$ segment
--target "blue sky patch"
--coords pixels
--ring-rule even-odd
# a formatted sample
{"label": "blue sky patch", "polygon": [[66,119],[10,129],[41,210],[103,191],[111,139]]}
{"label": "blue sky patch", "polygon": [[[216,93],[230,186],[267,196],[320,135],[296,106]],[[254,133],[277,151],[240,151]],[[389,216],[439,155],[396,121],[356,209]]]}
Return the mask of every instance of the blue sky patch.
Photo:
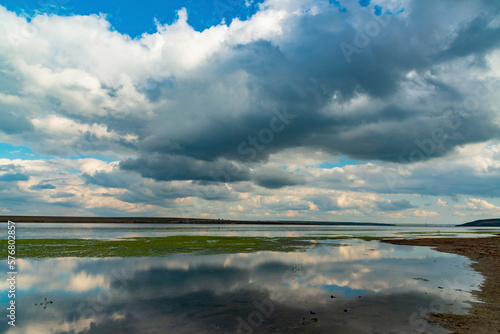
{"label": "blue sky patch", "polygon": [[15,146],[11,144],[7,143],[0,143],[0,157],[6,158],[12,160],[17,159],[28,160],[32,160],[43,159],[43,157],[39,155],[34,153],[29,147],[23,146]]}
{"label": "blue sky patch", "polygon": [[[0,157],[12,160],[16,159],[29,160],[49,160],[55,158],[50,156],[42,155],[34,153],[29,147],[25,146],[17,146],[7,143],[0,143]],[[116,161],[117,159],[109,155],[92,154],[94,155],[77,154],[79,155],[68,156],[64,158],[69,159],[80,159],[93,158],[108,162]]]}
{"label": "blue sky patch", "polygon": [[33,16],[38,13],[46,13],[64,16],[79,15],[106,14],[107,19],[118,32],[126,34],[134,38],[146,33],[156,33],[155,18],[162,24],[170,24],[177,20],[177,11],[184,7],[188,10],[188,22],[196,31],[202,31],[213,26],[220,24],[223,18],[228,25],[235,18],[245,20],[257,12],[263,0],[246,1],[242,0],[189,1],[173,0],[166,1],[160,0],[152,0],[145,3],[137,0],[79,1],[60,0],[50,1],[28,0],[23,1],[5,0],[2,5],[12,11],[29,16]]}
{"label": "blue sky patch", "polygon": [[355,289],[348,287],[350,286],[327,285],[322,285],[319,287],[323,290],[330,292],[338,292],[340,291],[345,299],[349,299],[357,297],[361,295],[366,295],[369,291],[370,290],[360,289]]}
{"label": "blue sky patch", "polygon": [[340,1],[336,0],[330,0],[330,2],[329,3],[334,5],[335,8],[336,6],[339,10],[339,12],[346,12],[346,8],[344,7],[340,4]]}
{"label": "blue sky patch", "polygon": [[370,5],[370,0],[359,0],[359,4],[364,7],[366,7]]}
{"label": "blue sky patch", "polygon": [[338,162],[325,162],[319,165],[319,168],[327,169],[331,169],[337,167],[342,167],[348,165],[358,165],[359,161],[348,158],[350,157],[340,155],[338,158]]}

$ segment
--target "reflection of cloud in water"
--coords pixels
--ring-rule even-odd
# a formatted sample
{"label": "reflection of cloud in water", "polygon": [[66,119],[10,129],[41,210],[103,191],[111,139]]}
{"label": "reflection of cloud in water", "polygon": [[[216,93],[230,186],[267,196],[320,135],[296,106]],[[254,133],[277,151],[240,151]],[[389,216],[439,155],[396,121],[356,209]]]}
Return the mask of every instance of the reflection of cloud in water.
{"label": "reflection of cloud in water", "polygon": [[[16,263],[18,267],[17,286],[19,290],[29,289],[56,290],[67,287],[68,286],[61,286],[61,280],[64,276],[68,277],[77,268],[78,263],[81,259],[66,258],[64,259],[51,259],[40,261],[22,259],[18,259]],[[2,280],[0,286],[4,283]]]}
{"label": "reflection of cloud in water", "polygon": [[106,289],[109,287],[109,283],[106,279],[104,275],[100,274],[94,275],[90,275],[85,272],[79,272],[79,273],[72,275],[69,282],[68,289],[72,291],[80,292],[90,290],[97,288],[102,288]]}
{"label": "reflection of cloud in water", "polygon": [[[293,322],[295,327],[302,313],[314,309],[320,315],[340,312],[346,323],[328,323],[343,332],[356,321],[364,326],[386,320],[404,326],[410,314],[420,307],[426,307],[435,298],[455,304],[449,308],[464,306],[463,301],[471,296],[467,293],[443,295],[437,286],[444,286],[446,278],[455,284],[454,288],[468,291],[471,285],[477,284],[478,275],[463,266],[469,261],[461,257],[408,247],[353,240],[341,242],[347,246],[330,246],[314,248],[304,252],[266,252],[196,256],[178,254],[164,257],[148,258],[71,259],[23,260],[19,261],[19,288],[22,292],[20,299],[24,305],[32,305],[42,296],[50,296],[55,302],[43,313],[38,309],[23,309],[23,315],[26,319],[18,330],[38,333],[64,331],[103,333],[110,329],[149,332],[162,330],[180,333],[205,333],[212,322],[225,324],[227,330],[234,330],[236,316],[244,317],[256,309],[250,301],[284,296],[275,305],[275,313],[267,322],[279,326]],[[89,319],[85,319],[83,311],[76,312],[82,304],[96,313]],[[112,297],[94,310],[93,306],[105,292]],[[110,273],[125,270],[127,278],[120,282]],[[122,284],[123,291],[114,290],[117,282]],[[454,280],[456,276],[465,277],[458,285]],[[344,314],[344,309],[357,310],[352,314]],[[382,320],[373,319],[373,314],[386,313],[379,316]],[[412,299],[402,304],[409,295]],[[413,279],[423,277],[429,281]]]}
{"label": "reflection of cloud in water", "polygon": [[[52,223],[45,223],[42,229],[38,223],[23,223],[23,238],[29,239],[34,238],[64,238],[117,239],[129,233],[138,233],[144,237],[181,235],[254,236],[267,236],[273,237],[286,236],[288,232],[292,232],[296,235],[305,237],[324,236],[373,236],[384,237],[397,236],[414,237],[418,236],[413,232],[438,233],[446,233],[455,234],[460,233],[464,237],[478,237],[482,235],[469,233],[475,230],[469,227],[440,227],[438,231],[423,227],[401,226],[379,227],[375,228],[371,227],[355,226],[346,227],[338,226],[301,226],[279,225],[201,225],[169,224],[165,225],[151,224],[142,224],[138,225],[130,224],[82,224]],[[0,223],[4,228],[6,223]]]}
{"label": "reflection of cloud in water", "polygon": [[138,233],[126,233],[124,234],[123,234],[109,240],[117,240],[131,238],[137,238],[142,237],[144,236]]}
{"label": "reflection of cloud in water", "polygon": [[163,265],[167,268],[172,269],[180,268],[193,267],[206,264],[218,265],[222,262],[225,267],[230,266],[241,268],[246,268],[273,261],[277,261],[289,264],[295,264],[299,263],[304,265],[311,264],[317,264],[335,262],[345,262],[357,260],[367,260],[380,258],[383,256],[388,256],[393,250],[389,248],[377,249],[377,244],[371,243],[357,243],[352,240],[352,244],[336,247],[328,246],[306,252],[293,252],[289,253],[262,251],[263,252],[202,256],[195,257],[175,256],[165,258]]}

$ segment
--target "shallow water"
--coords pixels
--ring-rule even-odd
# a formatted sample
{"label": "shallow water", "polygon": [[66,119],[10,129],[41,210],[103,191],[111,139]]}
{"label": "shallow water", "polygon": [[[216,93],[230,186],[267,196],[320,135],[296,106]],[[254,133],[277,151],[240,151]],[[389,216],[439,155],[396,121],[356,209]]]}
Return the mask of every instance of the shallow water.
{"label": "shallow water", "polygon": [[[360,236],[383,237],[419,237],[423,235],[438,236],[456,236],[471,237],[486,236],[483,234],[477,234],[477,232],[485,232],[500,233],[500,228],[462,227],[405,226],[329,226],[315,225],[311,226],[283,225],[238,225],[216,224],[205,225],[199,224],[103,224],[96,223],[92,224],[49,223],[45,224],[35,223],[17,223],[17,237],[25,239],[77,238],[112,239],[134,237],[158,237],[178,235],[244,236],[271,237],[286,237],[303,236],[308,237],[331,236],[340,236],[353,237]],[[5,223],[0,223],[0,236],[5,239],[7,228]]]}
{"label": "shallow water", "polygon": [[[460,256],[438,252],[426,247],[400,246],[356,239],[331,240],[330,245],[309,248],[299,252],[262,252],[212,255],[176,254],[160,257],[91,259],[74,258],[34,260],[18,260],[17,328],[8,328],[6,321],[0,323],[0,331],[11,333],[285,333],[447,333],[442,329],[419,318],[429,311],[464,313],[468,301],[475,300],[469,291],[480,288],[481,276],[469,268],[469,260]],[[135,235],[141,236],[188,235],[206,234],[215,235],[276,236],[292,234],[296,236],[355,235],[389,236],[405,232],[426,232],[417,228],[340,227],[232,226],[120,226],[116,229],[109,226],[66,225],[48,229],[21,223],[17,233],[24,238],[72,237],[113,238]],[[3,307],[8,301],[5,293],[0,298]],[[6,261],[1,262],[0,269],[7,273]],[[448,231],[440,227],[440,234]],[[6,283],[0,285],[5,292]],[[462,232],[474,232],[474,228]]]}

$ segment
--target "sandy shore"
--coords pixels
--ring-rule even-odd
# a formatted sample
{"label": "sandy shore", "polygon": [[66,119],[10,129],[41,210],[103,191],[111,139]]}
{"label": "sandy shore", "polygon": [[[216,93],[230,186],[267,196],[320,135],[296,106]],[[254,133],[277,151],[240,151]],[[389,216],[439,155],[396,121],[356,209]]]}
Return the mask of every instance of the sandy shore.
{"label": "sandy shore", "polygon": [[481,273],[485,278],[480,291],[475,293],[483,303],[473,303],[469,315],[441,314],[428,314],[430,321],[435,322],[455,333],[500,333],[500,236],[496,237],[478,238],[436,238],[401,240],[384,240],[384,242],[400,245],[425,246],[432,246],[438,251],[457,254],[466,256],[473,261],[472,268]]}

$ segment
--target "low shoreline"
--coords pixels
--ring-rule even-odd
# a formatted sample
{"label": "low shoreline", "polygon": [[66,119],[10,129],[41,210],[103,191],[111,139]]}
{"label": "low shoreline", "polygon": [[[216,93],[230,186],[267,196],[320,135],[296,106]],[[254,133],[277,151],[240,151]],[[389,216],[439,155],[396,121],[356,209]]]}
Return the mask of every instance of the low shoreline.
{"label": "low shoreline", "polygon": [[416,239],[394,240],[383,240],[383,242],[398,245],[421,246],[428,246],[433,247],[438,251],[466,256],[473,261],[471,267],[483,275],[485,279],[481,286],[481,290],[474,292],[482,303],[472,303],[470,311],[468,315],[442,314],[432,313],[428,314],[428,320],[437,323],[443,327],[450,330],[454,333],[500,333],[500,235],[495,237],[477,238],[436,238]]}
{"label": "low shoreline", "polygon": [[329,225],[334,226],[397,226],[394,224],[379,223],[369,222],[341,222],[319,221],[297,221],[259,220],[255,221],[247,220],[237,220],[219,219],[197,218],[167,217],[116,217],[60,216],[12,216],[0,215],[0,222],[12,221],[18,223],[97,223],[128,224],[231,224],[236,225],[240,224],[247,225],[286,225],[315,226]]}

